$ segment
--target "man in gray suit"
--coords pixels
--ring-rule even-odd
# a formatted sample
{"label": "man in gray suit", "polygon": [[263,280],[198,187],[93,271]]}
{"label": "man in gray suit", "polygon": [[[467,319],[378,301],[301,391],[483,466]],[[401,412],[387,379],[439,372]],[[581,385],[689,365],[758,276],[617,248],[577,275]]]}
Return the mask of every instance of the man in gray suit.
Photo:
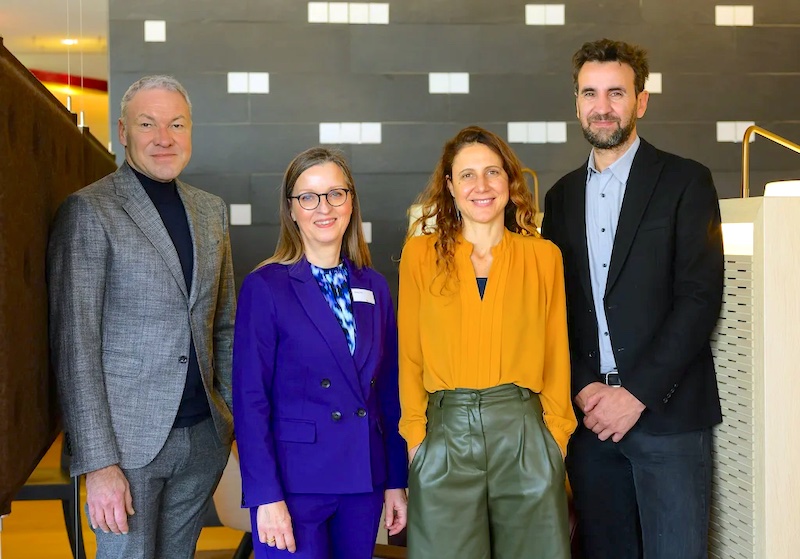
{"label": "man in gray suit", "polygon": [[226,208],[221,199],[176,180],[191,157],[191,105],[185,89],[170,76],[148,76],[135,82],[122,98],[118,137],[125,148],[125,161],[116,172],[68,197],[57,213],[50,239],[48,261],[52,357],[59,386],[73,475],[86,474],[87,512],[97,538],[97,559],[192,559],[205,510],[227,460],[232,437],[231,394],[231,357],[235,297]]}

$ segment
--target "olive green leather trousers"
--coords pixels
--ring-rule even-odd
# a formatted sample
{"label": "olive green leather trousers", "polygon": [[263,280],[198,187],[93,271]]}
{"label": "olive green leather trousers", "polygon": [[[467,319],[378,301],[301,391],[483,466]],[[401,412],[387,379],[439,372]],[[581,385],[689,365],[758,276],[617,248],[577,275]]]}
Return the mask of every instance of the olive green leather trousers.
{"label": "olive green leather trousers", "polygon": [[537,394],[511,384],[480,390],[463,389],[440,391],[429,395],[427,434],[411,464],[409,474],[408,559],[570,559],[569,533],[564,464],[559,447],[543,423],[543,411]]}

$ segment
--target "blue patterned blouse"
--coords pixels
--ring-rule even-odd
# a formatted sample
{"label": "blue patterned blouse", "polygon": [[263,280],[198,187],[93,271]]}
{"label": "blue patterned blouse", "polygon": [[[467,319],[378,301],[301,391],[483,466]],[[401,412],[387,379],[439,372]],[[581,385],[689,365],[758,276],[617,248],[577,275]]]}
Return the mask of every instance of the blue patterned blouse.
{"label": "blue patterned blouse", "polygon": [[328,269],[311,265],[311,270],[328,304],[332,310],[346,337],[350,353],[354,354],[356,343],[356,327],[353,310],[348,271],[344,263],[340,263],[337,267]]}

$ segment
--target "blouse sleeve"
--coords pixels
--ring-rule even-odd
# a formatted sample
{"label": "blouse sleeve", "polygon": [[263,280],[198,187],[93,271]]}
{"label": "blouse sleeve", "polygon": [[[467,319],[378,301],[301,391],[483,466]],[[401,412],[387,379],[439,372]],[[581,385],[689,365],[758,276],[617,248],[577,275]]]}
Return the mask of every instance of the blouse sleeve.
{"label": "blouse sleeve", "polygon": [[540,396],[544,412],[544,422],[561,449],[562,455],[566,457],[566,449],[569,438],[577,426],[577,422],[571,400],[570,380],[571,372],[570,368],[564,273],[562,255],[555,245],[548,243],[552,251],[552,273],[548,283],[548,293],[545,323],[545,349],[543,373],[543,386]]}
{"label": "blouse sleeve", "polygon": [[400,433],[407,443],[409,449],[419,445],[425,437],[426,433],[428,395],[423,384],[423,359],[419,325],[421,285],[419,273],[423,255],[421,238],[412,238],[407,242],[402,254],[399,271],[398,324],[399,354],[399,380],[401,415],[399,427]]}

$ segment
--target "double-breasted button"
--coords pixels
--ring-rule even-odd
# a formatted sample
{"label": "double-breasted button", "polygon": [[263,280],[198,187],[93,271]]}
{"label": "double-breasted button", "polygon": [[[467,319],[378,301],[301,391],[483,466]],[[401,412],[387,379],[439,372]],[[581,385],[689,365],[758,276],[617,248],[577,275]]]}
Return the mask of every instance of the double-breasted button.
{"label": "double-breasted button", "polygon": [[362,408],[359,408],[356,413],[358,417],[364,418],[367,414],[366,410]]}
{"label": "double-breasted button", "polygon": [[186,356],[180,356],[179,361],[179,363],[183,364],[187,363],[188,359],[188,357]]}
{"label": "double-breasted button", "polygon": [[321,380],[320,385],[321,387],[326,389],[330,387],[331,385],[331,381],[328,379],[326,378]]}
{"label": "double-breasted button", "polygon": [[337,411],[333,411],[335,412],[332,412],[331,416],[334,421],[338,421],[341,420],[342,416],[341,412]]}

